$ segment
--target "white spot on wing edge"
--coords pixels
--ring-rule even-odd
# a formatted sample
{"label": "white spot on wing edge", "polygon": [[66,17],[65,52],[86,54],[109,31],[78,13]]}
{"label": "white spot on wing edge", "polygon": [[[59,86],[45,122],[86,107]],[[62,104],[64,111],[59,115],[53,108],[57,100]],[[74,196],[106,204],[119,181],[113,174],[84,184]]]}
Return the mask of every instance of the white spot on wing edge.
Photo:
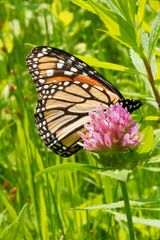
{"label": "white spot on wing edge", "polygon": [[37,56],[38,58],[43,56],[45,54],[42,53],[38,53]]}
{"label": "white spot on wing edge", "polygon": [[42,52],[46,52],[47,50],[47,48],[42,48]]}
{"label": "white spot on wing edge", "polygon": [[45,80],[43,79],[39,79],[39,83],[43,84],[44,82],[45,84]]}
{"label": "white spot on wing edge", "polygon": [[75,60],[75,58],[76,57],[72,56],[71,55],[70,60]]}
{"label": "white spot on wing edge", "polygon": [[39,71],[37,71],[33,72],[37,75],[39,74]]}

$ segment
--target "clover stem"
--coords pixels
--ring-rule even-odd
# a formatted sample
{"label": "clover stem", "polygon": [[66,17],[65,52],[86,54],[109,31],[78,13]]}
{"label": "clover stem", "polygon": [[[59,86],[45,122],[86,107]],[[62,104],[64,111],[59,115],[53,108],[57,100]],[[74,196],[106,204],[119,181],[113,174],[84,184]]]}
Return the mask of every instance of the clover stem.
{"label": "clover stem", "polygon": [[131,240],[135,240],[135,237],[133,225],[132,217],[129,201],[128,194],[127,190],[126,183],[122,181],[120,181],[122,193],[123,195],[123,197],[125,208],[127,220],[129,233],[130,239]]}

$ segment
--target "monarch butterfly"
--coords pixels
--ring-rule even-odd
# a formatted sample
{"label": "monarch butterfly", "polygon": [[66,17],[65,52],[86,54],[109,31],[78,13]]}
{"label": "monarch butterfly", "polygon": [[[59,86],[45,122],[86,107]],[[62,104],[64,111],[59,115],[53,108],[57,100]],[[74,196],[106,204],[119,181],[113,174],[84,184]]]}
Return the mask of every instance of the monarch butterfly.
{"label": "monarch butterfly", "polygon": [[81,147],[77,142],[82,140],[80,139],[79,132],[84,130],[84,125],[88,120],[88,112],[95,110],[98,105],[102,105],[104,108],[113,103],[121,102],[122,106],[127,108],[130,113],[138,108],[142,105],[139,100],[125,99],[115,86],[114,86],[91,67],[76,57],[62,50],[45,46],[40,46],[34,48],[26,59],[28,69],[35,84],[39,98],[35,114],[36,124],[40,135],[46,145],[57,154],[65,157],[69,156],[78,151]]}

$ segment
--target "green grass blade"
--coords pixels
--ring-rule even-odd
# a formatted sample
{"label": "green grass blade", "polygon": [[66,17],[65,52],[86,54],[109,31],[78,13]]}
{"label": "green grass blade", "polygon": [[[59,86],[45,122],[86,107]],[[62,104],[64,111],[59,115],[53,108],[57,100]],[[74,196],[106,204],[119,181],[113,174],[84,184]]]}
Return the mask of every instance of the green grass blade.
{"label": "green grass blade", "polygon": [[24,224],[26,213],[28,206],[28,204],[25,204],[17,218],[14,221],[14,222],[5,228],[0,236],[0,240],[22,240],[23,238],[23,230]]}
{"label": "green grass blade", "polygon": [[160,11],[159,11],[154,22],[152,26],[151,32],[149,38],[149,45],[148,56],[148,60],[150,61],[155,49],[159,36],[160,30]]}

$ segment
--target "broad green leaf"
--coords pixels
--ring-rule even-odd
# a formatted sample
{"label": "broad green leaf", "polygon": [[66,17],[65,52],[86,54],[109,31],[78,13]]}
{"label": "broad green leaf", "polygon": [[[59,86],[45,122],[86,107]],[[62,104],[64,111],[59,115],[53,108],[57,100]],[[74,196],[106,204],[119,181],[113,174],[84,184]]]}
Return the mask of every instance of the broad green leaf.
{"label": "broad green leaf", "polygon": [[[160,220],[158,219],[152,219],[146,218],[148,219],[136,217],[132,216],[133,223],[136,224],[143,224],[143,225],[155,227],[160,228]],[[104,210],[108,213],[115,215],[115,216],[118,222],[120,220],[127,222],[127,219],[125,214],[121,214],[115,211],[109,210]]]}
{"label": "broad green leaf", "polygon": [[132,26],[124,19],[120,16],[113,12],[112,12],[106,8],[105,8],[100,4],[94,2],[90,0],[89,2],[92,7],[95,11],[96,13],[104,23],[106,27],[108,30],[108,34],[112,37],[118,40],[122,43],[128,47],[131,46],[136,50],[134,51],[138,51],[138,49],[136,39],[135,32]]}
{"label": "broad green leaf", "polygon": [[95,13],[94,9],[92,7],[88,2],[81,0],[71,0],[73,3],[83,8],[88,9],[86,10],[93,12],[91,13]]}
{"label": "broad green leaf", "polygon": [[153,89],[152,88],[147,78],[147,72],[142,58],[132,49],[130,49],[130,57],[132,61],[133,65],[134,65],[138,72],[142,73],[144,76],[143,78],[142,76],[142,80],[144,81],[146,87],[153,97],[154,97]]}
{"label": "broad green leaf", "polygon": [[104,172],[98,172],[100,175],[107,176],[115,179],[118,180],[125,182],[127,181],[129,174],[133,171],[124,169],[122,170],[108,170]]}
{"label": "broad green leaf", "polygon": [[144,19],[146,6],[146,0],[138,0],[138,7],[137,14],[138,28],[140,28]]}
{"label": "broad green leaf", "polygon": [[13,223],[4,228],[4,229],[0,236],[0,240],[22,240],[23,238],[23,230],[24,222],[26,214],[27,206],[29,205],[25,204],[17,218],[13,221]]}
{"label": "broad green leaf", "polygon": [[95,12],[103,22],[108,30],[110,35],[116,36],[120,36],[121,32],[120,34],[120,27],[118,21],[117,22],[118,15],[112,12],[108,9],[104,7],[102,7],[102,5],[94,3],[91,1],[89,1],[91,5]]}
{"label": "broad green leaf", "polygon": [[136,7],[136,5],[137,1],[135,0],[128,0],[130,1],[126,0],[125,1],[126,3],[129,2],[129,8],[131,16],[133,20],[133,23],[135,21]]}
{"label": "broad green leaf", "polygon": [[154,136],[153,127],[151,126],[147,126],[141,133],[143,136],[142,140],[141,143],[142,141],[141,147],[140,145],[137,151],[139,153],[146,153],[151,151],[152,149],[153,151],[154,143]]}
{"label": "broad green leaf", "polygon": [[88,56],[86,57],[77,55],[78,59],[79,58],[88,64],[95,67],[103,68],[112,70],[125,72],[134,73],[136,74],[138,72],[134,70],[134,69],[126,67],[126,66],[116,64],[107,62],[100,61],[93,57]]}
{"label": "broad green leaf", "polygon": [[101,4],[97,2],[94,2],[90,0],[87,1],[87,3],[80,0],[72,0],[73,2],[82,7],[84,7],[93,13],[94,13],[99,16],[100,19],[102,20],[106,27],[108,31],[107,33],[113,38],[114,38],[119,41],[123,44],[128,47],[132,47],[137,53],[139,51],[136,40],[135,31],[132,25],[128,23],[128,21],[121,16],[116,13],[105,7]]}
{"label": "broad green leaf", "polygon": [[141,167],[141,169],[153,172],[160,172],[160,168],[156,167]]}
{"label": "broad green leaf", "polygon": [[[81,208],[79,207],[75,209],[77,210],[96,210],[105,209],[109,209],[124,208],[125,206],[124,201],[117,201],[119,202],[115,202],[107,204],[97,205],[93,206],[89,206]],[[142,200],[138,200],[134,201],[130,200],[129,202],[130,206],[135,207],[139,207],[139,208],[144,206],[154,204],[152,205],[159,204],[160,202],[160,201],[156,199],[146,199]],[[155,209],[153,208],[152,208],[153,210]]]}
{"label": "broad green leaf", "polygon": [[118,2],[117,0],[117,5],[122,14],[124,19],[132,26],[134,23],[135,17],[136,1],[134,0],[119,0]]}
{"label": "broad green leaf", "polygon": [[154,55],[160,56],[160,49],[158,48],[159,49],[155,49],[154,53],[156,54]]}
{"label": "broad green leaf", "polygon": [[156,12],[160,9],[160,1],[156,0],[158,1],[154,0],[150,0],[148,1],[152,9]]}
{"label": "broad green leaf", "polygon": [[159,36],[160,30],[160,11],[159,11],[154,22],[152,26],[151,31],[149,38],[149,45],[148,56],[148,60],[150,61],[154,50],[156,46]]}
{"label": "broad green leaf", "polygon": [[92,1],[88,1],[87,4],[85,1],[79,0],[73,0],[71,1],[81,7],[83,7],[99,16],[102,21],[103,21],[106,26],[108,26],[108,29],[111,34],[115,35],[115,36],[120,34],[119,29],[119,27],[117,23],[110,17],[105,13],[112,13],[106,8],[101,5],[98,5],[98,7],[96,7],[96,3],[92,3]]}
{"label": "broad green leaf", "polygon": [[149,41],[148,33],[147,33],[142,30],[140,32],[140,40],[144,51],[146,56],[148,55]]}
{"label": "broad green leaf", "polygon": [[150,61],[151,70],[154,78],[155,80],[155,77],[158,71],[158,68],[156,58],[154,54],[153,54]]}
{"label": "broad green leaf", "polygon": [[134,0],[121,0],[117,1],[109,0],[111,1],[106,1],[106,3],[110,9],[111,9],[117,14],[123,18],[132,25],[134,21],[135,17],[136,3],[136,1]]}
{"label": "broad green leaf", "polygon": [[108,0],[104,3],[108,6],[108,8],[114,12],[122,17],[124,16],[122,15],[120,10],[119,9],[117,4],[115,4],[117,3],[112,0]]}
{"label": "broad green leaf", "polygon": [[148,164],[151,164],[160,163],[160,155],[157,155],[151,158],[150,159],[148,162]]}
{"label": "broad green leaf", "polygon": [[145,21],[144,20],[142,24],[142,28],[143,28],[145,32],[150,33],[151,29],[150,25]]}
{"label": "broad green leaf", "polygon": [[57,171],[61,171],[65,170],[70,171],[84,171],[95,170],[99,170],[103,168],[99,168],[88,164],[72,163],[63,163],[65,164],[61,164],[54,166],[50,167],[38,172],[36,175],[36,177],[37,177],[43,174],[50,173],[56,173]]}
{"label": "broad green leaf", "polygon": [[141,73],[145,74],[147,77],[147,74],[145,66],[143,61],[141,57],[132,49],[130,49],[130,57],[132,61],[133,64],[137,70],[138,71]]}

